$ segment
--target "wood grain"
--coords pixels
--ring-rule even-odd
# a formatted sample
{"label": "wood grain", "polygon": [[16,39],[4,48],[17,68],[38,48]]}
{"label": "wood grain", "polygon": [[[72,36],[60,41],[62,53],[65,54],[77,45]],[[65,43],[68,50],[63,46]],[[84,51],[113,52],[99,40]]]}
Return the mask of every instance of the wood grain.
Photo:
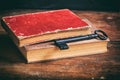
{"label": "wood grain", "polygon": [[[107,33],[111,41],[109,42],[108,47],[109,52],[102,54],[87,56],[78,57],[63,59],[51,61],[42,62],[36,63],[26,64],[24,58],[8,36],[2,28],[0,26],[0,79],[6,79],[11,80],[9,79],[26,80],[45,80],[56,80],[54,79],[61,80],[61,79],[66,80],[70,79],[73,80],[81,80],[79,79],[88,80],[111,80],[120,79],[120,13],[112,12],[104,12],[86,11],[74,11],[75,13],[81,17],[86,18],[92,22],[93,26],[95,26],[99,29],[103,30],[104,31]],[[13,10],[15,11],[11,11],[0,13],[0,17],[7,15],[11,15],[37,11],[41,11],[39,10]]]}

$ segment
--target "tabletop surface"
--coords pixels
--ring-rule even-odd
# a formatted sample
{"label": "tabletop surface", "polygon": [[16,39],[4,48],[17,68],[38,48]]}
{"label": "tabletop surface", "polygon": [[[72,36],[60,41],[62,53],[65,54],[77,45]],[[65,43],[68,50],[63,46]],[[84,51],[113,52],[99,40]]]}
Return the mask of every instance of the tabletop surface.
{"label": "tabletop surface", "polygon": [[[66,79],[66,80],[70,79],[74,80],[78,79],[78,80],[82,79],[87,80],[95,80],[93,79],[102,80],[111,80],[120,79],[120,13],[116,12],[105,12],[87,11],[81,11],[73,10],[73,12],[74,12],[82,18],[87,18],[92,24],[94,26],[106,32],[108,35],[110,39],[110,41],[108,44],[108,52],[101,54],[85,56],[70,58],[42,62],[34,63],[27,64],[19,51],[11,40],[6,33],[2,28],[0,24],[0,79],[15,79],[19,80],[24,79],[35,80],[39,79],[41,80],[48,79],[46,80],[64,79],[62,80]],[[12,11],[8,11],[0,12],[0,17],[11,15],[14,15],[24,13],[42,11],[40,10],[14,10]]]}

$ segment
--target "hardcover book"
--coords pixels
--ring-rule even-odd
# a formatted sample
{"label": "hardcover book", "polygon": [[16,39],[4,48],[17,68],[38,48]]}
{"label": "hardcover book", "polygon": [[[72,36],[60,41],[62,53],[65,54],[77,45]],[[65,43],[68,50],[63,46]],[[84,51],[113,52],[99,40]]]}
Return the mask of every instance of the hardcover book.
{"label": "hardcover book", "polygon": [[90,32],[89,27],[90,29],[90,26],[78,16],[74,13],[68,9],[63,9],[61,10],[55,10],[42,12],[30,13],[18,15],[10,16],[3,17],[1,23],[2,21],[2,25],[4,28],[9,34],[17,46],[19,46],[19,47],[27,45],[36,43],[37,42],[42,42],[54,39],[69,37],[74,36],[86,34],[89,34]]}
{"label": "hardcover book", "polygon": [[109,40],[108,39],[103,41],[102,40],[92,39],[93,40],[88,40],[82,41],[72,42],[67,44],[69,47],[69,49],[64,50],[60,50],[59,48],[52,44],[54,43],[50,42],[49,42],[37,44],[27,45],[19,48],[21,52],[25,58],[28,64],[29,63],[36,62],[52,60],[67,58],[70,58],[75,57],[88,55],[99,54],[107,52],[107,44]]}

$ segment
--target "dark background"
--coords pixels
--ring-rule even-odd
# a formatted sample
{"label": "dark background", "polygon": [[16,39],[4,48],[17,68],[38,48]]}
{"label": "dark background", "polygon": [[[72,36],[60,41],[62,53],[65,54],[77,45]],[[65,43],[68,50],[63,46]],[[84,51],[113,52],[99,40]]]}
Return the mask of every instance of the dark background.
{"label": "dark background", "polygon": [[119,0],[0,0],[0,11],[6,10],[21,9],[57,9],[66,8],[78,10],[87,10],[102,11],[115,11],[119,12],[120,10],[120,5]]}

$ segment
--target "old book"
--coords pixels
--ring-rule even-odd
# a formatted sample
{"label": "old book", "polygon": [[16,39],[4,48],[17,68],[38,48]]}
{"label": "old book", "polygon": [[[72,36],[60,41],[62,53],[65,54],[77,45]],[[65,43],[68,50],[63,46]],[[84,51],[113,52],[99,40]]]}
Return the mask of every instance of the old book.
{"label": "old book", "polygon": [[80,35],[87,34],[91,33],[89,29],[90,29],[90,26],[78,16],[71,11],[67,9],[63,9],[61,10],[55,10],[42,12],[30,13],[18,15],[10,16],[3,17],[1,23],[3,27],[9,34],[13,40],[16,45],[20,47],[23,46],[31,44],[38,42],[42,42],[54,39],[69,37],[74,36]]}
{"label": "old book", "polygon": [[103,40],[91,39],[92,40],[88,40],[75,42],[68,43],[69,49],[63,50],[61,50],[57,47],[51,42],[42,43],[38,44],[29,45],[25,46],[19,48],[21,52],[24,56],[27,61],[27,63],[42,61],[47,60],[52,60],[56,59],[67,58],[79,56],[82,56],[94,54],[98,54],[103,53],[107,51],[107,44],[109,40]]}

